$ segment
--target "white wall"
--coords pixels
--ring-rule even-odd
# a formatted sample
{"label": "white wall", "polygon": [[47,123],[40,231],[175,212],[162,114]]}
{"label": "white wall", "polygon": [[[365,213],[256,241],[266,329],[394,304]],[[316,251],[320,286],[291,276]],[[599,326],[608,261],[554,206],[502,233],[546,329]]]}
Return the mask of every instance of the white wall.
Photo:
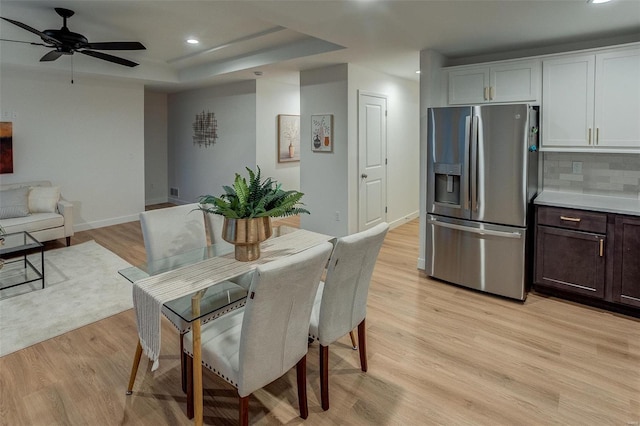
{"label": "white wall", "polygon": [[[348,112],[348,70],[347,63],[335,66],[301,72],[300,79],[301,142],[300,189],[305,195],[302,199],[311,215],[301,215],[301,228],[336,236],[347,235],[349,230],[346,218],[348,213],[348,130],[349,123]],[[333,123],[334,151],[330,153],[317,153],[311,151],[311,114],[333,114]],[[341,212],[342,221],[335,221],[335,211]]]}
{"label": "white wall", "polygon": [[256,81],[256,154],[257,164],[261,169],[262,175],[271,177],[281,183],[284,190],[300,190],[300,162],[288,162],[278,163],[278,131],[277,120],[279,114],[300,115],[300,84],[290,84],[262,78]]}
{"label": "white wall", "polygon": [[[359,181],[358,158],[358,93],[362,91],[386,96],[388,112],[387,123],[387,201],[388,209],[387,220],[393,225],[398,225],[418,216],[419,190],[419,84],[384,74],[353,64],[343,64],[335,66],[301,72],[301,191],[305,193],[305,202],[313,215],[301,217],[301,227],[338,236],[350,234],[358,231],[358,187]],[[311,118],[312,114],[334,114],[334,153],[315,153],[311,151]],[[336,220],[335,211],[339,212],[341,220]]]}
{"label": "white wall", "polygon": [[[168,172],[169,186],[179,189],[179,197],[170,197],[170,201],[180,204],[196,202],[201,195],[219,195],[223,192],[222,185],[232,185],[236,173],[246,174],[245,167],[256,168],[256,85],[255,80],[237,83],[170,94],[168,98],[168,157],[169,165]],[[212,146],[206,147],[194,145],[192,125],[196,115],[204,110],[215,113],[218,125],[218,141]]]}
{"label": "white wall", "polygon": [[426,266],[425,260],[426,252],[426,193],[427,189],[426,185],[427,153],[427,111],[428,107],[446,106],[446,86],[442,85],[443,74],[441,70],[446,58],[438,52],[431,50],[423,50],[420,54],[420,67],[421,71],[420,80],[420,108],[419,108],[420,120],[420,225],[419,246],[418,269],[424,270]]}
{"label": "white wall", "polygon": [[349,233],[358,232],[358,186],[360,173],[358,161],[358,95],[360,91],[384,95],[387,99],[387,208],[387,221],[393,227],[418,217],[419,203],[419,141],[419,83],[391,76],[354,64],[349,64],[349,163]]}
{"label": "white wall", "polygon": [[145,91],[144,104],[144,149],[145,205],[157,204],[167,202],[169,193],[168,187],[168,94]]}
{"label": "white wall", "polygon": [[60,185],[63,197],[74,204],[74,229],[78,231],[136,220],[138,213],[144,209],[144,90],[141,84],[76,75],[71,85],[68,74],[12,67],[4,65],[0,77],[0,111],[17,115],[13,120],[14,173],[0,175],[3,183],[50,179],[54,185]]}

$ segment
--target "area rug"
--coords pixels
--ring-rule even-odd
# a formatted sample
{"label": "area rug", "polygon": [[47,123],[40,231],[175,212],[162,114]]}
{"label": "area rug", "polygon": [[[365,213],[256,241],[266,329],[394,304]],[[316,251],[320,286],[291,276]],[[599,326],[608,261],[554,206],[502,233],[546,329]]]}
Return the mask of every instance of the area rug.
{"label": "area rug", "polygon": [[131,265],[110,251],[93,241],[83,243],[64,248],[45,251],[45,288],[41,290],[41,282],[0,291],[0,357],[45,340],[132,308],[132,288],[130,283],[116,272]]}

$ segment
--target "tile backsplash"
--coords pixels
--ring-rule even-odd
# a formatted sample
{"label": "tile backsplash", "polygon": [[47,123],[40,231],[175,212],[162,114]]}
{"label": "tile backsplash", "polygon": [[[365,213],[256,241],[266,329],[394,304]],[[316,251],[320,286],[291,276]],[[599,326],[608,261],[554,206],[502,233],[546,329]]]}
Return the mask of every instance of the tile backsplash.
{"label": "tile backsplash", "polygon": [[543,189],[555,191],[571,192],[597,195],[614,196],[627,198],[640,199],[640,154],[571,153],[543,152]]}

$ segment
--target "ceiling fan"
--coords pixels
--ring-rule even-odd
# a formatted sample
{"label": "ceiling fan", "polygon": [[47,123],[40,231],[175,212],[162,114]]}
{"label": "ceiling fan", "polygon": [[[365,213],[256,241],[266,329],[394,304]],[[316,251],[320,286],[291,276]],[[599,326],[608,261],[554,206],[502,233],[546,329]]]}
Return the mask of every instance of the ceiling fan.
{"label": "ceiling fan", "polygon": [[[55,8],[56,13],[63,18],[63,25],[61,29],[48,29],[41,32],[21,22],[2,17],[0,18],[39,36],[46,44],[39,43],[21,42],[35,45],[39,45],[54,49],[43,56],[39,61],[53,61],[64,55],[71,55],[75,52],[125,66],[134,67],[140,64],[129,60],[100,52],[95,50],[146,50],[145,46],[139,42],[109,42],[89,43],[87,38],[81,34],[70,31],[67,26],[67,18],[74,16],[74,11],[63,8]],[[7,41],[18,41],[16,40],[4,40]]]}

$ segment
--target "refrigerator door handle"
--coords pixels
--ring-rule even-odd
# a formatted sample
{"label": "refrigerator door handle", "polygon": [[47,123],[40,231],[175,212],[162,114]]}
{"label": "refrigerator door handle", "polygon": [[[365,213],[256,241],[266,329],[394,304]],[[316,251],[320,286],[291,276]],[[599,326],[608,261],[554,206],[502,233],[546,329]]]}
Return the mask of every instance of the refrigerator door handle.
{"label": "refrigerator door handle", "polygon": [[[465,177],[469,176],[469,155],[471,132],[471,116],[467,116],[465,119],[465,129],[464,152],[464,175]],[[464,201],[464,210],[469,210],[470,197],[469,186],[468,181],[462,183],[463,187],[463,192],[462,196]]]}
{"label": "refrigerator door handle", "polygon": [[522,233],[518,232],[508,232],[468,227],[461,225],[453,224],[439,221],[435,219],[428,219],[428,223],[435,226],[439,226],[456,230],[473,233],[480,235],[486,235],[493,236],[516,239],[522,239]]}
{"label": "refrigerator door handle", "polygon": [[471,188],[471,207],[472,211],[476,212],[478,211],[477,194],[477,184],[478,152],[478,143],[479,133],[478,135],[479,118],[477,115],[473,115],[471,141],[471,172],[470,176]]}

